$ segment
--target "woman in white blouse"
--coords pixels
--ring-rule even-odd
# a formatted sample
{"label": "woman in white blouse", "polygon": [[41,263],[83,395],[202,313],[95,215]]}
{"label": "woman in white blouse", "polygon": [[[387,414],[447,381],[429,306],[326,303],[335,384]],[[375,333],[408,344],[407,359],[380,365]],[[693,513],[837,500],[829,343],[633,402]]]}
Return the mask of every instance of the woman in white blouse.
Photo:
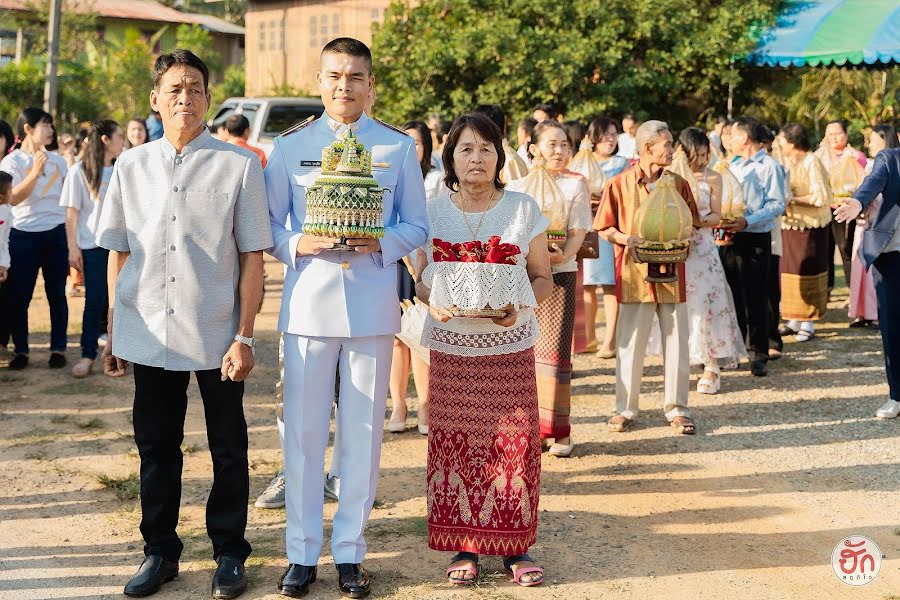
{"label": "woman in white blouse", "polygon": [[83,274],[85,287],[85,304],[82,322],[81,351],[82,358],[73,366],[72,373],[76,378],[86,377],[91,373],[98,351],[98,338],[105,311],[108,294],[107,281],[108,250],[97,246],[96,236],[103,199],[112,176],[114,161],[124,149],[124,136],[116,121],[103,120],[93,123],[86,139],[87,151],[83,160],[72,167],[63,187],[60,203],[67,211],[66,225],[70,266]]}
{"label": "woman in white blouse", "polygon": [[[533,346],[539,333],[532,309],[508,310],[505,316],[492,319],[453,318],[446,312],[433,307],[425,329],[430,351],[430,425],[427,472],[428,544],[431,549],[456,552],[446,573],[451,584],[472,584],[476,580],[479,554],[503,555],[504,565],[519,585],[531,586],[543,583],[543,572],[526,553],[536,539],[541,455]],[[457,244],[475,240],[486,242],[493,236],[519,247],[518,263],[526,268],[538,303],[551,295],[552,283],[545,231],[548,223],[534,199],[524,194],[504,190],[499,177],[505,158],[500,131],[489,118],[477,113],[458,117],[449,132],[443,153],[444,181],[453,194],[439,196],[428,203],[430,237]],[[416,285],[419,298],[427,301],[431,290],[422,281]]]}
{"label": "woman in white blouse", "polygon": [[51,326],[49,367],[60,368],[66,365],[65,351],[67,343],[68,308],[65,292],[65,284],[68,271],[65,220],[65,209],[58,205],[68,167],[64,157],[45,149],[52,143],[54,132],[52,116],[39,108],[26,108],[18,118],[17,127],[20,145],[0,161],[0,169],[13,176],[13,186],[10,204],[12,208],[12,227],[9,244],[11,263],[5,290],[6,306],[2,309],[7,313],[16,355],[9,364],[9,368],[15,370],[23,369],[29,364],[28,323],[28,308],[32,298],[39,270],[43,273],[45,291],[49,305]]}

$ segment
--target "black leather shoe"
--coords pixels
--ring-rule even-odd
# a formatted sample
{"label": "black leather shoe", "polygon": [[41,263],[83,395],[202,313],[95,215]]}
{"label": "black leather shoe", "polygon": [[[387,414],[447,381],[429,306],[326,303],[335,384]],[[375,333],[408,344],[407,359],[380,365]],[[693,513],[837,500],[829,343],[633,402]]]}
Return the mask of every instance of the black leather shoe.
{"label": "black leather shoe", "polygon": [[339,577],[339,590],[342,596],[350,598],[362,598],[368,595],[370,591],[369,577],[365,569],[360,564],[346,563],[336,564]]}
{"label": "black leather shoe", "polygon": [[246,589],[247,585],[246,572],[243,562],[235,558],[221,555],[218,559],[218,566],[212,579],[211,588],[212,598],[219,600],[224,600],[236,598],[242,594]]}
{"label": "black leather shoe", "polygon": [[21,370],[28,366],[29,360],[29,356],[26,354],[17,354],[10,362],[8,366],[9,370]]}
{"label": "black leather shoe", "polygon": [[761,360],[757,360],[750,363],[750,370],[753,376],[762,377],[767,375],[767,366],[765,361]]}
{"label": "black leather shoe", "polygon": [[163,584],[176,578],[178,574],[178,562],[169,561],[157,555],[150,555],[145,558],[140,567],[124,588],[124,594],[133,597],[139,597],[148,596],[158,591]]}
{"label": "black leather shoe", "polygon": [[59,369],[64,367],[67,363],[65,355],[59,352],[54,352],[50,355],[48,363],[50,369]]}
{"label": "black leather shoe", "polygon": [[308,593],[310,584],[316,581],[317,571],[316,566],[308,566],[296,564],[291,564],[283,575],[279,585],[279,594],[295,598],[300,598]]}

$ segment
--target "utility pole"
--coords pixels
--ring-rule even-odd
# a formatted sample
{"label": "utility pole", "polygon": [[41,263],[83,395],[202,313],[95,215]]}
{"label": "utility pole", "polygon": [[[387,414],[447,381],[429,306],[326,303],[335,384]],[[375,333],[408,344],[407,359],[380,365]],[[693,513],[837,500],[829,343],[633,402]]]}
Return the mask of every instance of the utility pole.
{"label": "utility pole", "polygon": [[55,117],[57,110],[58,87],[57,68],[60,34],[62,0],[50,0],[48,42],[48,56],[44,92],[44,110]]}

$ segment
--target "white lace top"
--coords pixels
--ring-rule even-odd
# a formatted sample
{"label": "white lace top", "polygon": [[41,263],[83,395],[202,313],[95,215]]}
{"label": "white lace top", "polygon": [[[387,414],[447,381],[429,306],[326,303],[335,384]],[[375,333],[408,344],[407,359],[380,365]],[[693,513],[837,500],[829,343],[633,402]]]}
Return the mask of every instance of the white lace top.
{"label": "white lace top", "polygon": [[[443,324],[429,317],[424,325],[422,344],[440,352],[465,356],[483,356],[515,353],[532,347],[540,334],[532,308],[526,308],[519,311],[516,323],[510,327],[499,327],[489,319],[453,318]],[[530,241],[546,230],[548,223],[535,200],[523,193],[506,190],[493,207],[485,213],[476,239],[486,243],[492,235],[500,235],[502,242],[518,245],[522,252],[518,264],[526,267]],[[469,228],[477,229],[482,213],[466,213],[468,226],[460,209],[445,195],[426,202],[429,221],[429,244],[424,248],[429,264],[433,262],[430,245],[431,239],[436,238],[453,243],[469,242],[474,238]]]}

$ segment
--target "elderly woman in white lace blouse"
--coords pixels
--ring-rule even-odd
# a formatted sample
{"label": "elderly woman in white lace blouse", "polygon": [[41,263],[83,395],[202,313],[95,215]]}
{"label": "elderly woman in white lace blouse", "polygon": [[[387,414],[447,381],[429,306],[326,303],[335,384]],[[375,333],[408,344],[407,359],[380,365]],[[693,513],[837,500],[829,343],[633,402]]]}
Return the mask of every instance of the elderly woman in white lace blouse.
{"label": "elderly woman in white lace blouse", "polygon": [[[430,417],[427,480],[429,546],[433,549],[456,552],[447,571],[450,583],[465,585],[476,581],[479,554],[503,555],[505,567],[520,585],[531,586],[543,583],[543,572],[526,553],[536,538],[541,449],[533,347],[538,333],[533,309],[508,310],[504,316],[493,318],[451,318],[449,313],[433,307],[425,329],[431,354]],[[427,203],[431,237],[452,243],[487,242],[493,235],[519,247],[518,264],[525,266],[537,302],[547,299],[553,286],[545,231],[548,223],[534,199],[525,194],[504,190],[498,176],[505,159],[500,130],[481,114],[468,114],[455,119],[443,150],[446,186],[454,192]],[[422,282],[417,283],[417,294],[427,302],[431,290]]]}

